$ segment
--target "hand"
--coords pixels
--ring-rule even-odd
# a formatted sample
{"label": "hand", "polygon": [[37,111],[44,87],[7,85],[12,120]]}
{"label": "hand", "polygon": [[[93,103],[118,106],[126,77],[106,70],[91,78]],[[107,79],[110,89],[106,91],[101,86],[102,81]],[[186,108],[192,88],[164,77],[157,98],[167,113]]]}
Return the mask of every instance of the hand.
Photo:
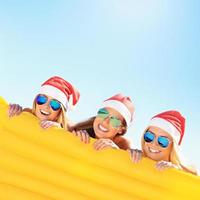
{"label": "hand", "polygon": [[78,131],[74,131],[72,132],[74,135],[79,137],[82,142],[86,143],[86,144],[90,142],[90,137],[88,133],[86,132],[88,131],[82,130]]}
{"label": "hand", "polygon": [[160,161],[156,163],[156,168],[161,171],[165,170],[166,169],[173,168],[178,169],[180,168],[176,165],[170,162],[166,161]]}
{"label": "hand", "polygon": [[140,162],[142,159],[142,151],[137,149],[130,149],[127,151],[129,151],[131,159],[133,162],[134,164],[135,162],[135,164]]}
{"label": "hand", "polygon": [[8,116],[11,117],[13,117],[19,115],[21,112],[22,114],[22,107],[18,104],[9,104],[8,112]]}
{"label": "hand", "polygon": [[112,148],[119,149],[119,148],[112,140],[108,139],[97,139],[94,143],[93,145],[96,151],[97,150],[102,150],[108,148]]}
{"label": "hand", "polygon": [[61,127],[60,123],[52,121],[44,120],[40,122],[41,127],[45,129],[47,129],[51,127],[56,127],[61,128]]}

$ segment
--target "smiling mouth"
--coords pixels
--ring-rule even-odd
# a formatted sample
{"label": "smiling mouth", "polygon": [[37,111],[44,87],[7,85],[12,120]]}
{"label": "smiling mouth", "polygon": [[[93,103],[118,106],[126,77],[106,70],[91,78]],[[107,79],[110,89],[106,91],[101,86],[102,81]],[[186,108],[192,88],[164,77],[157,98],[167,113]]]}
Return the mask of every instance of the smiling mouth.
{"label": "smiling mouth", "polygon": [[101,125],[100,123],[98,126],[98,129],[103,132],[108,132],[109,130]]}
{"label": "smiling mouth", "polygon": [[51,114],[51,113],[48,112],[43,110],[40,110],[40,113],[43,115],[47,116]]}
{"label": "smiling mouth", "polygon": [[149,152],[154,153],[160,153],[161,151],[154,149],[149,147],[149,149],[148,147]]}

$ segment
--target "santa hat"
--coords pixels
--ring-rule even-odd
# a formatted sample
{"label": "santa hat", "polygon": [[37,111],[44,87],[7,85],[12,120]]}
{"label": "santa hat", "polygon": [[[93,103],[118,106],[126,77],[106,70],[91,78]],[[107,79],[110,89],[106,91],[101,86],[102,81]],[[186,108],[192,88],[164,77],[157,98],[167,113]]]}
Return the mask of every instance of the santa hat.
{"label": "santa hat", "polygon": [[40,89],[40,94],[44,94],[50,96],[58,101],[63,104],[63,105],[66,109],[71,108],[76,105],[79,99],[80,95],[78,91],[68,82],[62,78],[57,76],[55,76],[48,79],[48,80],[43,83]]}
{"label": "santa hat", "polygon": [[154,126],[160,128],[170,134],[176,143],[176,144],[180,145],[184,134],[185,128],[185,119],[179,112],[174,110],[170,110],[159,114],[153,117],[150,122],[149,126]]}
{"label": "santa hat", "polygon": [[124,118],[126,122],[127,126],[129,126],[132,121],[134,111],[134,107],[132,102],[130,98],[122,95],[123,94],[117,94],[108,99],[104,101],[102,106],[112,108],[119,112]]}

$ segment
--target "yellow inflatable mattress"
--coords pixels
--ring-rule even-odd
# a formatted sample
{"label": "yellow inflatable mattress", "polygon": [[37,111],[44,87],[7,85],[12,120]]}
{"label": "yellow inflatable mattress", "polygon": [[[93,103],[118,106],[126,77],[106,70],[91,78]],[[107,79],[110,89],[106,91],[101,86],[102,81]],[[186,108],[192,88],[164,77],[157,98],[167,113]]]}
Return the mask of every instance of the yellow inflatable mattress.
{"label": "yellow inflatable mattress", "polygon": [[63,130],[53,128],[48,130],[43,130],[39,125],[37,118],[29,113],[22,113],[20,116],[9,119],[7,115],[8,104],[0,97],[0,200],[138,200],[146,200],[150,199],[157,200],[171,200],[175,199],[200,200],[200,178],[196,176],[172,169],[161,172],[155,169],[153,160],[143,159],[141,163],[136,165],[132,163],[127,152],[120,150],[109,149],[101,151],[95,151],[91,144],[85,144],[80,142],[78,138]]}

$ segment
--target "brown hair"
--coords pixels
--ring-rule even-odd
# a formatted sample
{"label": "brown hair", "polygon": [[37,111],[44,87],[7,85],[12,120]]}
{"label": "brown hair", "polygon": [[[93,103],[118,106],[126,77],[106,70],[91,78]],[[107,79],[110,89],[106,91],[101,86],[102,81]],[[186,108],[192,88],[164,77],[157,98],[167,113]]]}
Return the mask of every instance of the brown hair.
{"label": "brown hair", "polygon": [[94,117],[92,117],[86,120],[82,121],[78,123],[73,126],[73,130],[77,131],[81,130],[85,130],[88,129],[93,128],[93,124],[96,117],[95,115]]}

